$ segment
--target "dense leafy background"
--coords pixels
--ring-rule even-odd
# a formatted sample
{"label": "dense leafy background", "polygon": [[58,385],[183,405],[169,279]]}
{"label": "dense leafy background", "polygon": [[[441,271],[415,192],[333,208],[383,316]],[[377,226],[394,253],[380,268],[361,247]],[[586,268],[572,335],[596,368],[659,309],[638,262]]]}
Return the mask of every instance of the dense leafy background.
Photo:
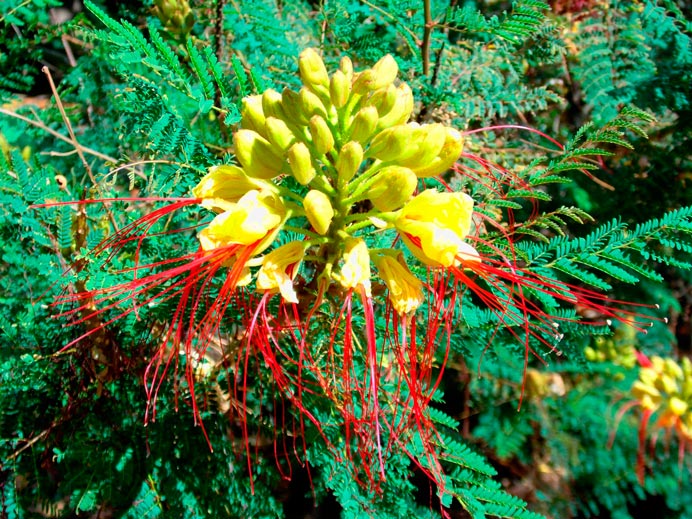
{"label": "dense leafy background", "polygon": [[[309,469],[273,450],[276,428],[265,412],[275,390],[259,368],[248,405],[258,413],[251,423],[257,441],[251,487],[223,368],[203,380],[207,399],[203,414],[213,453],[192,418],[189,394],[176,395],[172,380],[160,391],[157,419],[144,427],[143,371],[156,343],[157,323],[171,313],[165,305],[143,310],[64,352],[60,348],[86,331],[83,326],[68,327],[51,301],[63,291],[117,283],[116,268],[132,261],[126,252],[112,259],[109,270],[87,252],[111,232],[151,209],[147,204],[120,203],[109,206],[31,208],[37,202],[113,196],[186,196],[209,166],[231,160],[231,136],[243,95],[296,84],[297,54],[307,46],[322,47],[328,66],[347,53],[362,67],[391,52],[420,103],[415,109],[419,121],[439,120],[466,130],[505,124],[530,126],[566,144],[564,152],[532,133],[507,127],[468,135],[466,151],[496,162],[537,189],[532,194],[512,192],[501,177],[502,197],[463,178],[450,179],[469,191],[485,213],[501,218],[511,208],[519,223],[517,249],[523,260],[550,274],[611,291],[612,297],[658,305],[661,318],[644,336],[621,325],[610,338],[607,330],[574,326],[559,345],[563,355],[546,355],[546,364],[531,363],[521,410],[517,412],[523,373],[523,348],[509,333],[495,333],[496,316],[466,297],[451,342],[452,355],[433,412],[449,457],[461,460],[447,468],[458,499],[442,502],[453,517],[535,517],[529,509],[549,517],[690,518],[692,495],[689,459],[677,456],[677,440],[661,438],[647,453],[649,468],[643,486],[636,478],[639,410],[634,409],[615,422],[637,373],[636,365],[621,362],[633,349],[674,358],[692,354],[690,254],[692,55],[690,13],[683,1],[556,0],[550,6],[534,0],[513,2],[367,1],[279,2],[256,0],[190,2],[188,18],[170,19],[150,2],[101,2],[67,5],[51,0],[0,3],[0,240],[0,514],[4,517],[332,517],[424,517],[441,515],[435,492],[403,454],[392,454],[382,495],[374,496],[354,481],[355,468],[338,460],[307,431]],[[148,241],[141,259],[163,259],[194,244],[193,235],[182,235],[173,247],[165,238]],[[41,67],[50,69],[85,161],[79,156]],[[604,363],[587,362],[581,353],[586,346],[618,350]],[[183,227],[198,220],[190,210],[170,224]],[[167,12],[186,14],[186,2],[166,4]],[[429,4],[435,25],[427,33],[424,4]],[[315,413],[328,417],[331,410],[316,402]],[[303,449],[293,437],[289,449]]]}

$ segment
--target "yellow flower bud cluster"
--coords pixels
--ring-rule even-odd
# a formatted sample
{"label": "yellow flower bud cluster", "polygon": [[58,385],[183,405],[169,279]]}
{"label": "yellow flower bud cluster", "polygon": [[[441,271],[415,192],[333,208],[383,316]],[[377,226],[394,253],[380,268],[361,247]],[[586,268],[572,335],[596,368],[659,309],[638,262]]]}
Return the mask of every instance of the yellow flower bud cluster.
{"label": "yellow flower bud cluster", "polygon": [[637,362],[636,351],[631,341],[618,340],[617,334],[615,338],[598,336],[594,338],[592,345],[588,346],[584,349],[584,355],[587,360],[591,362],[608,362],[630,369],[634,368]]}
{"label": "yellow flower bud cluster", "polygon": [[189,4],[187,0],[154,0],[154,12],[160,20],[167,30],[175,34],[179,34],[184,35],[189,33],[194,25],[195,21]]}
{"label": "yellow flower bud cluster", "polygon": [[[423,300],[423,285],[408,269],[401,250],[368,250],[367,227],[396,229],[413,256],[431,268],[457,266],[464,261],[479,261],[476,251],[464,241],[472,227],[473,200],[465,194],[427,190],[415,196],[419,179],[444,173],[456,162],[462,152],[463,138],[458,131],[440,124],[420,124],[409,122],[414,108],[413,94],[407,83],[397,83],[398,65],[392,56],[384,56],[371,69],[355,72],[350,58],[344,57],[331,77],[318,52],[310,48],[301,53],[298,64],[302,87],[297,91],[287,88],[280,92],[270,89],[242,100],[240,128],[232,136],[238,166],[224,165],[212,169],[193,191],[202,205],[218,214],[199,236],[204,251],[233,244],[253,247],[252,257],[271,247],[284,227],[303,235],[303,240],[275,249],[261,259],[251,259],[248,263],[261,266],[256,278],[257,290],[280,293],[287,302],[296,302],[298,296],[290,286],[302,261],[315,262],[322,286],[335,280],[346,290],[358,290],[370,297],[371,262],[389,290],[393,309],[401,315],[413,313]],[[280,257],[274,253],[287,246]]]}
{"label": "yellow flower bud cluster", "polygon": [[679,363],[673,359],[653,356],[649,365],[640,369],[639,378],[632,386],[631,392],[634,397],[645,410],[658,413],[656,425],[665,429],[675,429],[687,439],[692,440],[692,362],[686,357]]}

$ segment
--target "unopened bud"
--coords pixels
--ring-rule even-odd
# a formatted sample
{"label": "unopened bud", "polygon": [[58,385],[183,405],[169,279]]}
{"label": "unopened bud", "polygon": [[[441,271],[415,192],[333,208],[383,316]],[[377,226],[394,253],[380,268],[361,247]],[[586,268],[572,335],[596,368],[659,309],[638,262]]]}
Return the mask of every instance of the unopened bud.
{"label": "unopened bud", "polygon": [[412,114],[414,101],[412,92],[409,86],[405,83],[401,83],[397,89],[397,94],[395,102],[391,110],[386,114],[381,116],[378,122],[378,128],[382,129],[406,123]]}
{"label": "unopened bud", "polygon": [[350,141],[343,145],[336,162],[336,167],[338,174],[338,181],[340,185],[345,184],[351,180],[357,172],[363,160],[364,152],[362,147],[357,141]]}
{"label": "unopened bud", "polygon": [[370,106],[362,108],[358,111],[351,124],[350,140],[357,141],[363,144],[367,142],[376,130],[378,121],[378,113],[375,107]]}
{"label": "unopened bud", "polygon": [[286,121],[294,124],[300,126],[307,124],[309,118],[305,116],[302,110],[302,106],[299,94],[285,87],[281,94],[282,100],[281,104]]}
{"label": "unopened bud", "polygon": [[273,146],[265,139],[255,132],[250,130],[241,129],[236,132],[233,137],[236,156],[248,176],[263,179],[271,179],[278,175],[283,163],[282,159],[276,155]]}
{"label": "unopened bud", "polygon": [[278,92],[272,89],[267,89],[262,95],[262,109],[265,117],[273,117],[286,120],[286,117],[282,105],[282,95]]}
{"label": "unopened bud", "polygon": [[267,117],[265,124],[265,133],[270,143],[280,150],[282,152],[291,146],[295,141],[295,137],[294,135],[283,120],[273,117]]}
{"label": "unopened bud", "polygon": [[375,82],[369,86],[371,90],[375,90],[386,87],[394,82],[398,74],[398,64],[392,56],[388,54],[379,60],[372,68],[375,75]]}
{"label": "unopened bud", "polygon": [[365,105],[368,106],[374,106],[377,110],[380,116],[386,115],[393,108],[398,96],[398,90],[392,83],[386,87],[376,91],[366,100]]}
{"label": "unopened bud", "polygon": [[333,149],[334,145],[334,139],[331,130],[324,119],[320,115],[315,115],[310,119],[309,126],[312,137],[315,150],[319,156],[324,155]]}
{"label": "unopened bud", "polygon": [[445,127],[446,134],[444,144],[438,155],[431,160],[427,165],[423,164],[412,168],[419,178],[423,178],[438,175],[447,171],[450,167],[456,163],[463,149],[463,138],[460,132],[452,128]]}
{"label": "unopened bud", "polygon": [[413,144],[417,149],[417,152],[411,157],[403,161],[399,161],[400,165],[408,167],[414,170],[421,169],[428,167],[433,160],[440,155],[447,138],[447,133],[446,128],[443,124],[416,125],[409,123],[414,129],[412,138]]}
{"label": "unopened bud", "polygon": [[316,173],[315,169],[312,163],[312,158],[310,152],[305,144],[301,142],[297,142],[290,147],[287,154],[288,163],[292,173],[296,180],[302,185],[307,185],[315,177]]}
{"label": "unopened bud", "polygon": [[398,125],[384,130],[378,133],[374,138],[366,153],[366,157],[371,158],[376,158],[385,162],[407,159],[418,150],[411,142],[416,128],[405,125]]}
{"label": "unopened bud", "polygon": [[266,118],[265,117],[262,106],[262,95],[253,95],[242,98],[241,107],[241,127],[245,129],[252,130],[261,134],[264,132]]}
{"label": "unopened bud", "polygon": [[328,196],[322,192],[317,190],[310,190],[304,198],[303,204],[308,220],[318,234],[325,235],[327,232],[334,216],[334,211]]}
{"label": "unopened bud", "polygon": [[383,168],[377,175],[377,178],[368,192],[368,197],[376,209],[383,212],[387,212],[396,210],[402,207],[412,196],[416,188],[418,179],[413,171],[407,168],[398,166],[391,166]]}
{"label": "unopened bud", "polygon": [[350,82],[352,80],[354,71],[353,66],[351,59],[347,56],[343,56],[340,61],[339,70],[343,73]]}
{"label": "unopened bud", "polygon": [[319,115],[326,119],[327,113],[324,105],[317,95],[316,95],[305,87],[300,90],[299,95],[300,108],[304,116],[308,119],[315,115]]}
{"label": "unopened bud", "polygon": [[669,399],[668,408],[671,412],[677,416],[682,416],[689,408],[688,404],[684,401],[677,397],[674,396]]}
{"label": "unopened bud", "polygon": [[338,109],[346,105],[350,96],[351,88],[351,84],[349,80],[341,70],[337,70],[333,75],[330,82],[330,86],[329,90],[331,103]]}
{"label": "unopened bud", "polygon": [[303,84],[311,88],[319,86],[329,88],[329,77],[324,62],[317,52],[313,48],[308,48],[301,52],[299,59],[299,64],[300,76]]}

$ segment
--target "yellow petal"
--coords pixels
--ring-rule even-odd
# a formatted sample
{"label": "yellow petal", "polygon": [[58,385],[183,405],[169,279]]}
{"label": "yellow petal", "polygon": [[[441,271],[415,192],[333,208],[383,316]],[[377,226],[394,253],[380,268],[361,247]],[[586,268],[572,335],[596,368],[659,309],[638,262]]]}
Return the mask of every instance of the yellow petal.
{"label": "yellow petal", "polygon": [[389,298],[395,311],[400,315],[406,315],[414,312],[424,302],[423,286],[422,282],[414,275],[411,272],[406,265],[402,255],[399,253],[396,258],[387,254],[379,255],[374,259],[379,275],[385,283],[389,291]]}
{"label": "yellow petal", "polygon": [[256,286],[259,291],[279,291],[286,302],[294,303],[298,303],[297,295],[293,285],[293,281],[298,272],[300,264],[304,258],[305,246],[303,242],[293,241],[279,247],[274,250],[265,256],[263,260],[262,265],[257,275]]}

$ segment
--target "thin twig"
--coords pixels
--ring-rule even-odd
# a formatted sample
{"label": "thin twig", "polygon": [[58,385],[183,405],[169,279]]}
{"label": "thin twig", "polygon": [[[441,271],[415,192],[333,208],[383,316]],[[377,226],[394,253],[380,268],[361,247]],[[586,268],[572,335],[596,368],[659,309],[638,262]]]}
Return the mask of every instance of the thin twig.
{"label": "thin twig", "polygon": [[[67,143],[73,144],[73,141],[69,138],[54,130],[45,125],[42,121],[30,119],[5,108],[0,107],[0,114],[6,115],[10,117],[16,118],[26,123],[36,127]],[[104,154],[96,150],[80,145],[80,148],[82,152],[93,156],[105,161],[113,163],[117,163],[118,159]]]}
{"label": "thin twig", "polygon": [[435,25],[432,19],[431,6],[430,0],[424,0],[424,32],[421,47],[421,51],[423,70],[423,74],[427,77],[430,67],[430,55],[431,35]]}
{"label": "thin twig", "polygon": [[[43,66],[42,71],[46,76],[49,82],[50,87],[55,98],[56,104],[60,112],[69,134],[71,138],[70,141],[76,150],[91,181],[101,198],[105,198],[98,183],[78,141],[58,93],[51,74],[47,66]],[[118,227],[115,218],[107,205],[104,207],[114,229],[117,233]]]}

